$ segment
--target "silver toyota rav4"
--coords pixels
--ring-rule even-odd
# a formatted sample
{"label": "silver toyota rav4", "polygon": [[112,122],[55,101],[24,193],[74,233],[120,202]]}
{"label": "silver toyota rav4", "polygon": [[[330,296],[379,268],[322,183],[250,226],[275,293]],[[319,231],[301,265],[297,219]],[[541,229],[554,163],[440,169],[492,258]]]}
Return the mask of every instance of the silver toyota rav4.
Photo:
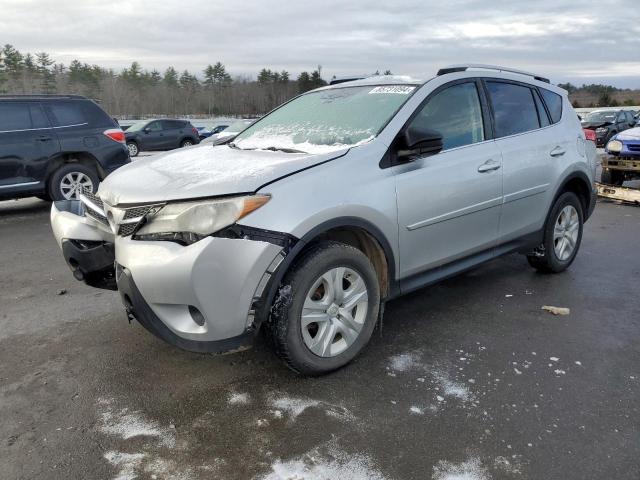
{"label": "silver toyota rav4", "polygon": [[564,91],[550,84],[547,79],[525,72],[483,65],[459,65],[441,69],[436,77],[424,82],[405,77],[381,76],[325,87],[300,95],[251,125],[226,145],[191,147],[137,161],[108,176],[95,195],[86,192],[79,200],[56,202],[51,209],[52,230],[75,277],[95,287],[119,290],[127,312],[153,334],[180,348],[197,352],[233,351],[249,346],[260,328],[266,331],[278,354],[295,370],[307,376],[331,371],[351,361],[368,343],[386,301],[510,252],[525,253],[532,267],[545,272],[562,272],[573,262],[580,246],[583,224],[595,208],[595,147],[585,136]]}

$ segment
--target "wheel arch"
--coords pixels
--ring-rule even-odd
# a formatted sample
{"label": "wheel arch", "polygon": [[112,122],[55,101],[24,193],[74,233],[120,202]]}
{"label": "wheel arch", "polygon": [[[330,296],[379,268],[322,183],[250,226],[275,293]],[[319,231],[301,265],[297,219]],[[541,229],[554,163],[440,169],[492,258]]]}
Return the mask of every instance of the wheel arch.
{"label": "wheel arch", "polygon": [[101,181],[107,174],[100,164],[96,157],[87,152],[62,152],[51,159],[48,164],[45,176],[45,188],[48,192],[51,178],[56,170],[65,165],[76,163],[95,169]]}
{"label": "wheel arch", "polygon": [[310,230],[287,252],[284,259],[270,280],[256,309],[257,317],[260,324],[268,320],[271,305],[275,298],[279,287],[285,275],[295,263],[310,247],[324,240],[335,240],[353,246],[363,252],[370,260],[376,271],[383,301],[397,296],[399,292],[397,281],[395,277],[396,265],[396,259],[391,244],[382,231],[369,221],[356,217],[339,217],[321,223]]}
{"label": "wheel arch", "polygon": [[584,218],[584,222],[588,219],[593,209],[596,200],[592,193],[591,183],[587,175],[581,171],[576,171],[571,173],[563,179],[558,188],[551,203],[550,209],[555,203],[559,196],[566,192],[572,192],[577,195],[583,208]]}

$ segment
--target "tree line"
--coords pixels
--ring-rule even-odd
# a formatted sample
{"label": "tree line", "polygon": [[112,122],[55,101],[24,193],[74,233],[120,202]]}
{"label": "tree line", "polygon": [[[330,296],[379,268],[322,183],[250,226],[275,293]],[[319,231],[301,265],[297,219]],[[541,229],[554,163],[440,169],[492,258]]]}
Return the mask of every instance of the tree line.
{"label": "tree line", "polygon": [[179,72],[171,65],[162,72],[155,70],[147,71],[136,60],[127,68],[117,71],[73,60],[67,65],[57,63],[47,52],[22,53],[8,43],[0,49],[0,94],[79,94],[97,100],[109,114],[122,118],[159,115],[179,116],[188,115],[206,115],[253,116],[263,114],[296,95],[327,84],[322,78],[320,66],[310,72],[303,71],[294,80],[286,70],[278,72],[264,67],[258,74],[256,79],[246,76],[232,77],[221,62],[208,65],[198,74],[186,70]]}
{"label": "tree line", "polygon": [[579,87],[570,83],[560,83],[558,86],[568,91],[570,99],[574,108],[587,107],[606,107],[629,106],[635,106],[640,105],[640,90],[622,89],[610,85],[594,84],[584,84]]}

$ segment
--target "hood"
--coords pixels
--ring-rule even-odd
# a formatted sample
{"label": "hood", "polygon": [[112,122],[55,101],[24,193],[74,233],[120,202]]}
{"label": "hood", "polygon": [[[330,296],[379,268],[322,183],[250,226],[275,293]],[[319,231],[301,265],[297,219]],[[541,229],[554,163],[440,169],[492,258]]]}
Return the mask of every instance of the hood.
{"label": "hood", "polygon": [[583,128],[592,129],[611,125],[613,123],[609,122],[592,122],[585,121],[581,122]]}
{"label": "hood", "polygon": [[137,160],[121,167],[109,175],[99,186],[98,196],[111,205],[148,203],[226,195],[256,191],[264,184],[298,171],[347,154],[348,148],[321,154],[300,154],[261,150],[245,150],[233,149],[226,145],[212,147],[210,144],[175,150],[162,154]]}
{"label": "hood", "polygon": [[619,140],[625,140],[640,141],[640,127],[636,127],[634,128],[628,129],[618,134],[617,134],[615,138]]}

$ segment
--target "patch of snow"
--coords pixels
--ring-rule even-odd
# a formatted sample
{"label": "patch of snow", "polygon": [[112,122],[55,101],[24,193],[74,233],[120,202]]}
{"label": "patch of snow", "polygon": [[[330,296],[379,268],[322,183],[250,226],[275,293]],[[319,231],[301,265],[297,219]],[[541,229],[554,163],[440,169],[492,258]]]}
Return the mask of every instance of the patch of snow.
{"label": "patch of snow", "polygon": [[140,467],[146,455],[141,453],[136,453],[132,454],[128,453],[113,451],[108,451],[104,454],[104,458],[111,464],[119,470],[114,480],[133,480],[137,478],[136,470]]}
{"label": "patch of snow", "polygon": [[575,361],[574,363],[579,366],[582,366],[582,363],[579,361]]}
{"label": "patch of snow", "polygon": [[558,362],[559,360],[559,358],[557,357],[549,357],[549,361],[550,360],[554,362]]}
{"label": "patch of snow", "polygon": [[101,400],[97,403],[103,408],[107,408],[101,413],[101,421],[100,430],[106,434],[118,436],[125,440],[133,437],[144,436],[154,437],[158,439],[162,445],[171,448],[175,447],[176,442],[175,437],[175,433],[172,429],[160,426],[158,422],[146,419],[144,415],[138,411],[131,411],[127,408],[123,408],[119,410],[113,410],[111,400]]}
{"label": "patch of snow", "polygon": [[411,406],[409,410],[411,414],[424,415],[424,410],[416,406]]}
{"label": "patch of snow", "polygon": [[350,480],[386,480],[385,476],[377,469],[370,458],[361,454],[347,454],[337,449],[332,449],[325,455],[316,450],[306,454],[301,457],[286,461],[279,460],[271,465],[271,471],[260,478],[264,480],[327,480],[331,479]]}
{"label": "patch of snow", "polygon": [[451,462],[440,460],[433,468],[432,480],[489,480],[490,478],[485,467],[483,467],[480,459],[476,457],[473,457],[464,462],[456,464]]}
{"label": "patch of snow", "polygon": [[420,363],[418,354],[411,352],[413,353],[407,353],[395,355],[389,358],[387,368],[395,372],[405,372],[419,368],[424,366]]}
{"label": "patch of snow", "polygon": [[326,415],[344,421],[352,422],[358,419],[346,408],[336,405],[314,399],[297,397],[281,396],[278,397],[274,395],[270,400],[270,405],[280,413],[280,417],[284,411],[293,421],[300,415],[309,408],[319,408],[323,410]]}
{"label": "patch of snow", "polygon": [[565,370],[557,369],[553,372],[557,375],[562,375],[566,374]]}
{"label": "patch of snow", "polygon": [[250,400],[249,394],[245,393],[233,393],[229,395],[228,403],[231,405],[243,404],[247,404],[251,401]]}
{"label": "patch of snow", "polygon": [[517,375],[521,375],[522,373],[522,371],[521,371],[516,368],[514,368],[514,370]]}
{"label": "patch of snow", "polygon": [[453,381],[444,374],[442,373],[437,373],[435,377],[443,392],[445,396],[452,396],[458,398],[463,401],[467,401],[472,397],[471,393],[465,384],[460,383]]}

